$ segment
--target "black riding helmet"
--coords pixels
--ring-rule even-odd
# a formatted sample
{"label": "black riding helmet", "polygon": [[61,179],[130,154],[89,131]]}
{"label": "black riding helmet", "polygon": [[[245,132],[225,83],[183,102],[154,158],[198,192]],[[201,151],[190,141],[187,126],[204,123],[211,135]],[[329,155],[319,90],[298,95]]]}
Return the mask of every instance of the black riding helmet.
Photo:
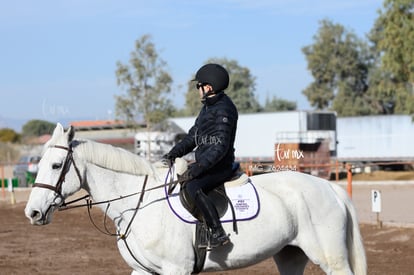
{"label": "black riding helmet", "polygon": [[214,64],[210,63],[212,64],[207,64],[201,67],[197,72],[194,81],[197,81],[198,83],[207,84],[211,85],[214,91],[216,91],[216,92],[225,90],[228,86],[229,82],[229,75],[226,69],[220,65],[218,64]]}

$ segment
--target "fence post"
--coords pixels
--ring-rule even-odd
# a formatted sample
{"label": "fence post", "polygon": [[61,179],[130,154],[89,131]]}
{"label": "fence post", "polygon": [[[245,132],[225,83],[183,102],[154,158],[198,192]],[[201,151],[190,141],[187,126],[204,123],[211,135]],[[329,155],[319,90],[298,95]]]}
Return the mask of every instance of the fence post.
{"label": "fence post", "polygon": [[351,164],[347,164],[346,166],[347,172],[347,191],[350,198],[352,198],[352,166]]}
{"label": "fence post", "polygon": [[247,164],[246,172],[249,177],[252,176],[253,172],[252,171],[253,167],[252,160],[250,160]]}
{"label": "fence post", "polygon": [[14,191],[13,180],[14,179],[10,178],[8,180],[8,189],[10,197],[10,201],[13,206],[16,202],[15,194]]}

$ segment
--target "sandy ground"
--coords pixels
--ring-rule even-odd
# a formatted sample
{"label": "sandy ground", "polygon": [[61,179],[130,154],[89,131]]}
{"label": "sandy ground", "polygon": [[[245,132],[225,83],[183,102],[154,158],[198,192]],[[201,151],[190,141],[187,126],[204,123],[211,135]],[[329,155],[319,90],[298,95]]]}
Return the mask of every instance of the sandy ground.
{"label": "sandy ground", "polygon": [[[117,249],[114,238],[101,234],[91,225],[86,210],[82,208],[56,213],[52,224],[43,227],[31,226],[25,217],[23,211],[28,194],[28,190],[17,189],[14,193],[16,203],[12,205],[10,194],[8,191],[0,193],[0,274],[120,274],[130,274],[131,270],[124,262]],[[352,197],[358,212],[361,230],[364,240],[368,261],[369,274],[413,274],[412,267],[414,260],[414,202],[414,182],[399,181],[397,182],[354,182],[352,190]],[[278,274],[275,264],[269,259],[257,265],[245,269],[226,272],[218,272],[212,274]],[[381,229],[377,224],[377,215],[371,211],[371,190],[380,190],[382,200],[382,211],[379,216],[379,220],[384,224]],[[305,274],[324,274],[318,267],[310,263],[307,267]],[[93,214],[96,219],[102,221],[103,215],[100,210],[94,209]],[[346,183],[340,184],[346,189]]]}

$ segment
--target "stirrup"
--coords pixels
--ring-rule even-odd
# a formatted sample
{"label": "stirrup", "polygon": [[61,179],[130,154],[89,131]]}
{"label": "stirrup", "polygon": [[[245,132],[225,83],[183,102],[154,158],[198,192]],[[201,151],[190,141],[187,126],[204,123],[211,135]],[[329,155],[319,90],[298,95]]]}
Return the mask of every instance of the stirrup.
{"label": "stirrup", "polygon": [[213,243],[212,244],[209,240],[207,243],[200,243],[198,246],[199,249],[207,249],[205,250],[210,251],[214,249],[215,248],[226,245],[226,244],[230,243],[230,240],[229,235],[224,236],[226,237],[222,237],[223,239],[217,242]]}
{"label": "stirrup", "polygon": [[229,239],[230,234],[226,234],[226,232],[222,229],[217,232],[213,234],[209,229],[207,232],[207,239],[204,239],[198,246],[199,249],[206,249],[207,251],[211,251],[211,250],[220,246],[224,246],[230,242],[230,237]]}
{"label": "stirrup", "polygon": [[226,245],[226,244],[230,243],[230,239],[228,234],[227,234],[223,231],[222,231],[215,234],[212,234],[209,239],[208,245],[206,249],[209,251],[215,248]]}

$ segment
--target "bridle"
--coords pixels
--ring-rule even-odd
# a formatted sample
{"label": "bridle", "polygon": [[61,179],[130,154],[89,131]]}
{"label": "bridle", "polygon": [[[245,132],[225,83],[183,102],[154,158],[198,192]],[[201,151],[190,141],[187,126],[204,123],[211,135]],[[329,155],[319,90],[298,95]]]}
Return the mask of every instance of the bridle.
{"label": "bridle", "polygon": [[68,147],[57,145],[52,146],[51,148],[56,148],[65,150],[68,152],[62,167],[61,173],[56,184],[56,185],[35,182],[32,187],[36,187],[48,189],[54,191],[56,194],[55,201],[57,197],[61,199],[63,204],[64,204],[65,199],[63,195],[62,194],[62,187],[63,183],[65,180],[66,175],[69,171],[72,163],[74,167],[79,180],[80,184],[82,184],[82,180],[80,172],[74,161],[73,157],[73,153],[72,144],[71,142]]}

